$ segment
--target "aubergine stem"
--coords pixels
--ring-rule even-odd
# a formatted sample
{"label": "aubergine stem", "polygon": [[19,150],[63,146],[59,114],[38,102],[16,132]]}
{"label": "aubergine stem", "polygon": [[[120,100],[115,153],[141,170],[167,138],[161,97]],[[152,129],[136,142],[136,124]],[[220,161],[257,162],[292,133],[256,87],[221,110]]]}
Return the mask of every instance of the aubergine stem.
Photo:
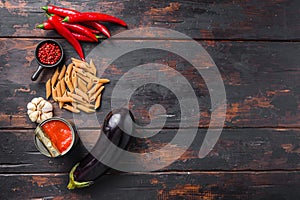
{"label": "aubergine stem", "polygon": [[93,181],[79,182],[74,180],[74,178],[73,174],[79,164],[78,162],[72,169],[69,174],[69,182],[67,186],[68,190],[69,189],[81,188],[91,186],[89,185],[93,184]]}

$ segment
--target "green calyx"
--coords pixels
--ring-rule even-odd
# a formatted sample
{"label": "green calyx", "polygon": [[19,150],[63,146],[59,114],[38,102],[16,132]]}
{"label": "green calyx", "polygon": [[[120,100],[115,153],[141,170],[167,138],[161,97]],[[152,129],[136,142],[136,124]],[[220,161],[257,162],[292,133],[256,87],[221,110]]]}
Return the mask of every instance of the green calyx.
{"label": "green calyx", "polygon": [[94,36],[98,39],[106,39],[107,37],[106,36],[102,36],[101,34],[101,36],[97,35]]}
{"label": "green calyx", "polygon": [[52,17],[53,16],[55,15],[53,14],[45,13],[45,14],[47,17],[48,18]]}
{"label": "green calyx", "polygon": [[68,16],[66,17],[62,20],[64,22],[68,22],[69,21],[69,17]]}
{"label": "green calyx", "polygon": [[35,27],[37,28],[44,29],[44,24],[40,24]]}
{"label": "green calyx", "polygon": [[48,10],[48,6],[44,6],[40,8],[46,11]]}
{"label": "green calyx", "polygon": [[69,182],[67,186],[68,189],[82,188],[90,186],[92,183],[93,185],[93,181],[81,182],[75,181],[74,178],[74,174],[73,174],[79,164],[78,162],[72,169],[69,174]]}

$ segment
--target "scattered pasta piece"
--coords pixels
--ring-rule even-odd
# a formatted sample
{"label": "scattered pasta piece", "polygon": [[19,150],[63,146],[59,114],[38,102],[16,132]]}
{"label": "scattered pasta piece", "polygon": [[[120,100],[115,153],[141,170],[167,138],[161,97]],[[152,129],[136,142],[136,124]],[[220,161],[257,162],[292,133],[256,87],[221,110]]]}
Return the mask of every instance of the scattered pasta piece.
{"label": "scattered pasta piece", "polygon": [[51,95],[52,92],[51,87],[51,79],[49,79],[46,83],[46,99],[48,99]]}

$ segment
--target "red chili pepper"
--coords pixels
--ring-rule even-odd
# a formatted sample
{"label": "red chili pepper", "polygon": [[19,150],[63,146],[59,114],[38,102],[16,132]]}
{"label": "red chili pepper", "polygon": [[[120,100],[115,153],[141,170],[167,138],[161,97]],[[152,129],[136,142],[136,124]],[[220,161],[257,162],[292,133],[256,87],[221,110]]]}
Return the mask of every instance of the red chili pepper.
{"label": "red chili pepper", "polygon": [[78,22],[95,21],[99,21],[115,23],[121,25],[125,27],[127,27],[127,23],[122,20],[116,17],[109,15],[100,13],[90,12],[82,12],[84,13],[79,13],[71,15],[68,16],[63,19],[63,22],[75,23]]}
{"label": "red chili pepper", "polygon": [[94,41],[98,41],[94,34],[86,27],[82,26],[78,24],[71,24],[63,22],[62,23],[65,27],[71,31],[78,33],[82,35],[84,35],[94,40]]}
{"label": "red chili pepper", "polygon": [[111,36],[109,30],[102,24],[97,22],[89,21],[90,22],[85,22],[85,24],[90,26],[96,29],[101,33],[102,33],[109,38]]}
{"label": "red chili pepper", "polygon": [[84,62],[85,58],[84,60],[84,54],[81,46],[79,42],[78,41],[67,28],[63,26],[61,20],[59,16],[53,15],[55,16],[51,16],[48,20],[49,22],[59,34],[63,36],[74,48],[80,57]]}
{"label": "red chili pepper", "polygon": [[43,22],[43,23],[36,26],[36,28],[38,28],[46,30],[54,30],[54,27],[47,21]]}
{"label": "red chili pepper", "polygon": [[[74,26],[74,27],[77,26],[82,26],[82,27],[87,29],[94,34],[99,34],[100,32],[100,31],[89,28],[78,24],[71,24],[63,22],[62,23],[65,27],[66,25],[66,28],[72,29],[68,27],[75,25]],[[46,30],[52,30],[55,28],[48,22],[43,22],[43,23],[36,26],[36,28],[38,28]]]}
{"label": "red chili pepper", "polygon": [[[76,33],[72,33],[75,37],[77,40],[85,42],[95,42],[95,41],[88,37],[87,36]],[[95,35],[95,36],[97,39],[102,38],[103,38],[103,37]]]}
{"label": "red chili pepper", "polygon": [[77,40],[85,42],[95,42],[95,41],[88,37],[77,33],[72,33],[75,37]]}
{"label": "red chili pepper", "polygon": [[[95,42],[95,40],[91,39],[91,38],[84,35],[83,35],[76,33],[72,32],[73,36],[74,35],[77,40],[85,42]],[[54,27],[47,21],[42,24],[37,25],[37,29],[38,28],[46,30],[54,30]],[[106,37],[103,37],[95,35],[96,39],[97,37],[97,43],[99,38],[105,39],[104,38]]]}
{"label": "red chili pepper", "polygon": [[[51,14],[55,14],[61,16],[61,17],[65,17],[69,15],[72,15],[80,13],[81,12],[71,9],[59,7],[53,5],[49,5],[47,6],[43,6],[42,9]],[[99,32],[104,34],[105,36],[110,37],[110,34],[107,28],[103,25],[97,22],[87,22],[86,24],[98,30],[95,30],[91,29],[92,32],[96,34],[100,33]]]}
{"label": "red chili pepper", "polygon": [[[90,38],[96,42],[98,41],[98,40],[92,32],[86,27],[76,24],[71,24],[63,22],[62,23],[63,27],[64,26],[72,32],[78,33],[82,35],[84,35]],[[44,22],[44,23],[37,26],[37,28],[39,28],[47,30],[52,30],[55,28],[48,22]]]}
{"label": "red chili pepper", "polygon": [[59,7],[53,5],[49,5],[47,6],[43,6],[42,9],[51,14],[55,14],[61,16],[61,17],[65,17],[71,15],[79,13],[80,12],[72,9],[70,9]]}

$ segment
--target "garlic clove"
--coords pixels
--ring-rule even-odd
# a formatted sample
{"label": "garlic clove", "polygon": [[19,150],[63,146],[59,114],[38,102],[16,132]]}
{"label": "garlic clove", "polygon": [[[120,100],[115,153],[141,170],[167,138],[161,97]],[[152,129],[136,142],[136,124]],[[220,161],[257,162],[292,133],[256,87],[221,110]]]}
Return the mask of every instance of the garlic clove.
{"label": "garlic clove", "polygon": [[52,112],[47,112],[49,113],[43,113],[41,116],[41,120],[43,121],[52,117],[53,116]]}
{"label": "garlic clove", "polygon": [[37,98],[33,98],[31,101],[31,103],[35,104],[36,106],[44,99],[41,97],[35,97]]}
{"label": "garlic clove", "polygon": [[33,112],[35,111],[33,110],[27,110],[27,114],[29,115]]}
{"label": "garlic clove", "polygon": [[29,114],[29,117],[32,122],[38,121],[37,120],[37,119],[39,115],[39,111],[33,111],[33,112]]}
{"label": "garlic clove", "polygon": [[46,102],[43,98],[42,102],[41,100],[37,106],[37,110],[42,110],[42,109],[44,106]]}
{"label": "garlic clove", "polygon": [[40,110],[39,113],[39,114],[36,121],[37,123],[41,123],[43,121],[42,118],[42,114]]}
{"label": "garlic clove", "polygon": [[51,103],[46,101],[42,109],[42,113],[47,113],[51,112],[52,114],[53,107]]}
{"label": "garlic clove", "polygon": [[35,111],[36,109],[35,103],[34,105],[32,102],[29,102],[27,105],[27,109],[30,110]]}

